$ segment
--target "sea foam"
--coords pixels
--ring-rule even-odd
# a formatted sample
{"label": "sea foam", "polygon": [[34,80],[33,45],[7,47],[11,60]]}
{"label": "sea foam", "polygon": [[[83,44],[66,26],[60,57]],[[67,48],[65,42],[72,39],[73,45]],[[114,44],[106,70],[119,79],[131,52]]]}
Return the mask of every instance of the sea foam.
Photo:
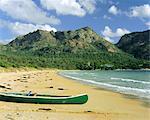
{"label": "sea foam", "polygon": [[113,78],[113,77],[110,79],[115,80],[119,80],[127,82],[133,82],[137,83],[150,84],[150,82],[148,82],[140,80],[129,79],[121,78]]}
{"label": "sea foam", "polygon": [[[108,83],[98,82],[90,79],[86,79],[75,77],[61,73],[59,74],[65,77],[80,81],[86,82],[87,83],[96,85],[98,87],[102,87],[110,90],[114,90],[114,91],[126,94],[134,95],[144,98],[150,99],[150,90],[148,89],[143,89],[128,87],[121,86],[117,85],[113,85]],[[141,81],[129,79],[119,78],[110,78],[112,79],[116,79],[128,82],[136,82],[146,84],[150,84],[150,82]]]}

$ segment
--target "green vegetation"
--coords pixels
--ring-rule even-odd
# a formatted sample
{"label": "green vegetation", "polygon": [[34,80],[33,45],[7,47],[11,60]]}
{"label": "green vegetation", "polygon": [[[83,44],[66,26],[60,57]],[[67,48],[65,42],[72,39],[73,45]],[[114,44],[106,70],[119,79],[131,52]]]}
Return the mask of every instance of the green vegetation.
{"label": "green vegetation", "polygon": [[133,56],[137,58],[149,60],[150,58],[150,30],[146,30],[148,31],[139,32],[135,32],[128,34],[125,35],[121,37],[120,41],[117,44],[117,46],[125,52],[126,52],[130,54],[135,55]]}
{"label": "green vegetation", "polygon": [[143,67],[148,67],[148,63],[138,60],[131,56],[123,54],[118,53],[98,52],[93,53],[92,51],[86,51],[75,53],[62,52],[58,53],[53,52],[49,53],[45,51],[37,51],[33,53],[31,52],[23,51],[25,52],[19,51],[15,52],[9,51],[4,51],[0,53],[0,66],[3,67],[28,67],[41,68],[39,67],[50,68],[69,69],[79,69],[83,70],[100,69],[126,69],[130,68],[133,69],[137,69]]}
{"label": "green vegetation", "polygon": [[4,46],[0,46],[0,67],[6,67],[4,68],[15,67],[17,68],[22,67],[47,68],[70,69],[90,70],[93,69],[131,69],[148,68],[149,66],[149,62],[143,60],[139,60],[133,57],[133,56],[123,52],[120,50],[114,45],[105,40],[96,34],[91,28],[87,27],[86,28],[82,28],[78,30],[74,31],[56,32],[57,33],[39,30],[17,38],[15,40]]}

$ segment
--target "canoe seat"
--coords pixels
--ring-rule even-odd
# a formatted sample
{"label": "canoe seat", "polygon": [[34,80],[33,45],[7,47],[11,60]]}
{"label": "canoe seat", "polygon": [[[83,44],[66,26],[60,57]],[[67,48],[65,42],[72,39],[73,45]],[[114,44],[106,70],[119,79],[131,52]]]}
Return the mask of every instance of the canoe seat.
{"label": "canoe seat", "polygon": [[28,91],[30,92],[26,95],[29,96],[36,96],[38,94],[36,93],[32,93],[32,91]]}

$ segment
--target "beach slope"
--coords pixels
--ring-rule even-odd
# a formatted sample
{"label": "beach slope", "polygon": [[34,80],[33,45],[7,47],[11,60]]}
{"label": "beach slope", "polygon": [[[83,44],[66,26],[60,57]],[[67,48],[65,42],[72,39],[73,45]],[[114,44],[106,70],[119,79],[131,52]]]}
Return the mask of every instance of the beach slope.
{"label": "beach slope", "polygon": [[74,95],[83,93],[87,93],[89,97],[88,103],[81,105],[65,105],[43,104],[36,104],[16,103],[0,101],[0,118],[4,120],[9,120],[7,119],[16,120],[54,120],[149,120],[150,118],[150,114],[149,116],[150,109],[147,104],[137,99],[131,99],[124,95],[117,93],[112,92],[97,88],[94,86],[87,85],[82,83],[80,83],[74,80],[70,80],[61,76],[57,74],[59,70],[36,70],[32,71],[26,71],[2,72],[0,74],[0,92],[24,92],[28,93],[30,91],[37,93],[45,94],[62,95]]}

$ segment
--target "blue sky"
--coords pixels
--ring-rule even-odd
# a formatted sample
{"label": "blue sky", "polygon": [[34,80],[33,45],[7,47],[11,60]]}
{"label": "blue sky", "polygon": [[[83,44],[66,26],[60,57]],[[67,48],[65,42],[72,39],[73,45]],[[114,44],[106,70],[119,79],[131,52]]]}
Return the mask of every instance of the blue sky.
{"label": "blue sky", "polygon": [[38,29],[46,30],[51,31],[49,30],[57,31],[70,30],[74,30],[82,27],[89,26],[93,28],[98,34],[102,36],[109,41],[113,43],[117,42],[121,36],[127,33],[138,31],[142,31],[150,29],[150,4],[149,0],[0,0],[0,43],[7,43],[12,40],[17,36],[26,34],[34,31]]}

